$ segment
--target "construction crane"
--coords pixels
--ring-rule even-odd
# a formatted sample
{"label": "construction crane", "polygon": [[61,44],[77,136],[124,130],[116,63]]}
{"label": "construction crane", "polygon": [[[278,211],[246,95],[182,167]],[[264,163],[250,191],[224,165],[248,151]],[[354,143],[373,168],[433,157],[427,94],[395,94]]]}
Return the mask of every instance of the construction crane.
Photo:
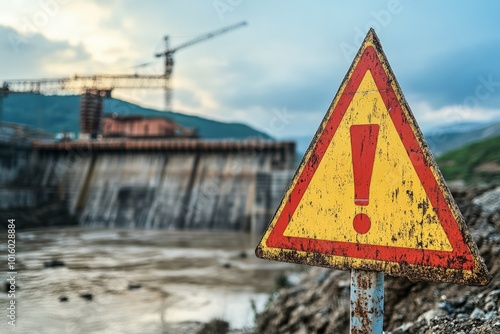
{"label": "construction crane", "polygon": [[168,35],[164,37],[165,51],[155,54],[156,57],[165,57],[165,67],[164,71],[165,81],[165,106],[166,110],[169,110],[171,106],[172,92],[170,81],[173,72],[174,60],[174,53],[181,49],[183,49],[190,46],[217,36],[230,31],[247,25],[247,22],[244,21],[237,24],[226,27],[200,36],[171,49],[169,43],[169,37]]}
{"label": "construction crane", "polygon": [[116,89],[149,88],[164,88],[165,75],[150,75],[128,74],[105,75],[75,75],[71,77],[59,78],[41,79],[29,80],[31,79],[8,80],[3,83],[3,90],[9,93],[56,93],[61,91],[76,92],[80,92],[86,89],[111,90]]}
{"label": "construction crane", "polygon": [[4,81],[0,88],[0,120],[2,119],[3,97],[13,93],[35,93],[54,94],[63,91],[81,93],[80,110],[80,117],[81,133],[87,134],[91,137],[96,137],[99,131],[102,112],[102,98],[111,96],[111,92],[115,89],[165,89],[165,110],[170,110],[171,98],[171,89],[170,82],[174,64],[173,55],[176,51],[219,35],[247,24],[246,21],[197,37],[170,50],[168,35],[164,38],[166,45],[165,51],[154,55],[158,57],[165,57],[165,69],[163,74],[154,75],[130,74],[76,75],[71,77],[44,79],[10,80]]}
{"label": "construction crane", "polygon": [[87,135],[91,138],[96,138],[100,130],[100,124],[102,116],[102,99],[111,96],[111,92],[115,89],[160,89],[165,87],[165,75],[133,75],[125,74],[123,75],[76,75],[72,77],[47,79],[27,80],[13,80],[5,81],[0,89],[0,106],[4,105],[2,99],[9,94],[24,93],[35,93],[54,94],[63,91],[81,93],[80,106],[80,129],[83,138]]}

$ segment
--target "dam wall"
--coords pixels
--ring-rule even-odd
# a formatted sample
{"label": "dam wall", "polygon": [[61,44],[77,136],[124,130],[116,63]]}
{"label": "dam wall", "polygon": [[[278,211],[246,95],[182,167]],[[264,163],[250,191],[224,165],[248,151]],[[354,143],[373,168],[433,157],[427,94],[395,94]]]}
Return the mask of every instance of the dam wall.
{"label": "dam wall", "polygon": [[174,229],[219,229],[261,232],[267,225],[278,204],[293,174],[295,166],[295,146],[293,142],[251,141],[159,140],[130,140],[111,139],[98,141],[80,141],[53,143],[35,143],[31,155],[26,163],[27,174],[32,175],[31,186],[46,194],[51,194],[66,204],[70,213],[78,217],[80,224],[85,226]]}
{"label": "dam wall", "polygon": [[31,143],[33,139],[37,139],[42,140],[51,138],[51,135],[46,133],[41,130],[19,124],[4,122],[0,122],[0,210],[4,210],[14,208],[31,208],[44,199],[42,197],[47,194],[33,186],[31,176],[26,172],[31,160],[33,151]]}
{"label": "dam wall", "polygon": [[41,195],[31,183],[28,176],[24,172],[28,167],[30,159],[32,155],[32,150],[30,145],[19,143],[14,145],[0,142],[0,209],[5,209],[21,207],[32,207],[36,205],[39,199],[37,198]]}

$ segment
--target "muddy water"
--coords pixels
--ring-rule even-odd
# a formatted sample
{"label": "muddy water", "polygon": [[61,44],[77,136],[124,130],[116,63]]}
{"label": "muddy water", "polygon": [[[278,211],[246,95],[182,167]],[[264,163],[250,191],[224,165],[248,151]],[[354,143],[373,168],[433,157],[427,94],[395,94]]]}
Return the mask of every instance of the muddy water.
{"label": "muddy water", "polygon": [[[231,232],[168,231],[162,230],[103,230],[71,228],[67,229],[49,229],[17,233],[17,283],[19,287],[16,294],[17,316],[15,329],[8,325],[4,310],[0,326],[0,332],[31,333],[167,333],[172,324],[187,321],[208,321],[214,318],[221,318],[230,322],[232,328],[248,328],[253,322],[252,302],[257,308],[262,308],[274,286],[275,279],[280,273],[296,270],[295,266],[260,260],[253,255],[258,236]],[[55,259],[65,262],[65,267],[46,268],[43,263]],[[1,310],[8,304],[7,294],[1,293],[0,298]],[[92,294],[92,300],[86,300],[80,296],[86,293]],[[67,297],[69,301],[59,302],[61,296]],[[0,252],[7,254],[4,244]]]}

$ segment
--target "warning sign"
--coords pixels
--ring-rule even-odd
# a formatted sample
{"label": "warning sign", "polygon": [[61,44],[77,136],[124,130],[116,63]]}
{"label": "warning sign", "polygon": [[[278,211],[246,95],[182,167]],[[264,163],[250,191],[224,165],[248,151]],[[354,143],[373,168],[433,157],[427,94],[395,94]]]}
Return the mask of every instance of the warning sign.
{"label": "warning sign", "polygon": [[487,270],[469,233],[463,219],[441,175],[391,70],[374,31],[370,30],[301,163],[277,211],[255,252],[261,258],[342,269],[357,269],[378,271],[395,276],[405,276],[412,280],[426,280],[475,285],[485,285],[489,279]]}

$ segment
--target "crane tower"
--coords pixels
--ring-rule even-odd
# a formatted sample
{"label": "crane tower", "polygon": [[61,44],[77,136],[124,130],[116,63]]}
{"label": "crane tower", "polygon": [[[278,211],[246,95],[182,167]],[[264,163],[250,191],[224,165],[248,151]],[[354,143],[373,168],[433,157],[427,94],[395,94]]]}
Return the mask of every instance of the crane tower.
{"label": "crane tower", "polygon": [[235,29],[236,29],[244,26],[248,24],[244,21],[237,24],[226,27],[197,37],[174,48],[170,48],[169,43],[169,37],[168,35],[164,37],[165,51],[156,54],[155,57],[165,57],[164,63],[165,86],[165,106],[166,110],[169,110],[171,106],[172,91],[171,87],[170,82],[172,76],[174,63],[174,53],[179,50],[212,38]]}

